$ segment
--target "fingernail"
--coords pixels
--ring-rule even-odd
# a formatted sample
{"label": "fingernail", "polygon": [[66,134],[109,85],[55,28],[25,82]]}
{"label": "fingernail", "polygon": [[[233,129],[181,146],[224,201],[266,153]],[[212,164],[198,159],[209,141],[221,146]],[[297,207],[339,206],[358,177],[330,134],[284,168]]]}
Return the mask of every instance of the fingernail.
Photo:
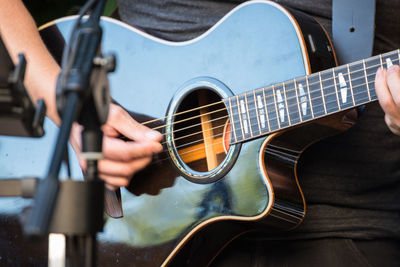
{"label": "fingernail", "polygon": [[146,133],[146,137],[150,139],[159,139],[161,137],[161,133],[158,133],[160,132],[153,130],[148,131]]}

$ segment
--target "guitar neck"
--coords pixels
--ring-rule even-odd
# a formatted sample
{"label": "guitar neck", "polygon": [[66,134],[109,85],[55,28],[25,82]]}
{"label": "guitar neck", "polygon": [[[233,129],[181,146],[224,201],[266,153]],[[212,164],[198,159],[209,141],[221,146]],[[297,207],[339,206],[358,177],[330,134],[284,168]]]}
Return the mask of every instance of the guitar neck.
{"label": "guitar neck", "polygon": [[374,83],[376,72],[379,67],[388,67],[392,64],[398,64],[399,60],[400,50],[396,50],[391,52],[383,54],[349,64],[337,67],[287,81],[254,90],[225,99],[224,102],[228,109],[230,117],[232,130],[231,143],[238,143],[259,137],[290,127],[311,121],[377,100]]}

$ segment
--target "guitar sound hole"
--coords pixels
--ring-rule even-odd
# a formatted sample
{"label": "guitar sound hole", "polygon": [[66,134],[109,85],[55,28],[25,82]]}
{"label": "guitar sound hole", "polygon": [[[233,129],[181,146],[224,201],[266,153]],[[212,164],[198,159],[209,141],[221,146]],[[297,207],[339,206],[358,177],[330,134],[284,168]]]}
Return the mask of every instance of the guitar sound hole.
{"label": "guitar sound hole", "polygon": [[212,91],[205,89],[199,89],[189,94],[181,103],[178,109],[173,122],[174,140],[179,156],[186,165],[198,172],[204,172],[213,170],[224,160],[229,147],[229,120],[227,111],[219,96]]}

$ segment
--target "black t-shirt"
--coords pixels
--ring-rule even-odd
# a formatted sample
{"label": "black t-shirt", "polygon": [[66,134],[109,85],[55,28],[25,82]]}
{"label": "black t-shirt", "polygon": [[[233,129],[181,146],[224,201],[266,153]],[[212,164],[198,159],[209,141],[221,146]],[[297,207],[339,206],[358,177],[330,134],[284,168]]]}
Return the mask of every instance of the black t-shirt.
{"label": "black t-shirt", "polygon": [[38,26],[40,26],[52,20],[65,16],[77,14],[79,10],[85,1],[83,0],[42,0],[38,1],[32,0],[23,0],[24,4],[34,18]]}
{"label": "black t-shirt", "polygon": [[[400,238],[400,156],[400,138],[391,133],[386,126],[383,119],[384,115],[377,102],[367,106],[362,116],[351,129],[341,134],[317,143],[304,152],[300,162],[298,175],[307,203],[307,215],[300,227],[282,238],[345,237],[366,239],[373,238]],[[236,5],[245,1],[167,0],[118,0],[121,19],[155,36],[169,40],[178,41],[191,39],[201,34],[213,25]],[[376,34],[374,44],[374,53],[380,53],[400,48],[400,18],[397,13],[400,9],[400,1],[377,0],[376,15]],[[330,33],[331,25],[331,0],[281,0],[276,2],[303,11],[319,20]]]}
{"label": "black t-shirt", "polygon": [[[41,26],[50,21],[63,17],[77,14],[81,8],[87,1],[85,0],[22,0],[24,4],[29,11],[33,17],[37,25]],[[116,7],[116,0],[107,0],[106,3],[103,14],[107,16],[111,15],[115,11]]]}

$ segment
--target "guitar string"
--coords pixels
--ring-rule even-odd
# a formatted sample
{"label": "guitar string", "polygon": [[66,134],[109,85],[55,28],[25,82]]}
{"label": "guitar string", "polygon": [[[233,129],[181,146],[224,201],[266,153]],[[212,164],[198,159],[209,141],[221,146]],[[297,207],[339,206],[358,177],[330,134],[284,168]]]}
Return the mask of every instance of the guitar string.
{"label": "guitar string", "polygon": [[[360,70],[356,70],[348,73],[350,79],[350,74],[362,71],[365,71],[374,67],[377,66],[381,65],[381,66],[385,64],[385,63],[381,61],[380,64],[374,65],[375,66],[370,66],[367,68],[364,67],[364,68]],[[366,75],[366,77],[360,77],[356,79],[362,79],[362,78],[366,79],[367,83],[356,85],[358,86],[352,87],[351,88],[353,89],[357,87],[364,86],[364,85],[372,83],[373,82],[368,82],[368,76],[375,75],[375,73],[371,74]],[[181,156],[188,153],[192,153],[195,151],[204,148],[197,148],[199,149],[194,149],[190,151],[180,154],[180,156]],[[164,160],[168,160],[168,158],[164,158],[166,159],[160,159],[156,161],[152,162],[152,164],[154,164]],[[207,106],[218,104],[219,103],[211,103],[213,104],[208,104]],[[335,94],[337,97],[337,89],[335,88],[336,89],[334,93],[331,94]],[[222,134],[216,135],[214,135],[214,137],[216,136],[223,135],[223,132]],[[214,143],[211,145],[214,146],[218,144],[216,143]],[[321,80],[318,82],[315,84],[323,82]],[[335,77],[333,78],[330,79],[333,80],[337,78]],[[337,102],[337,100],[335,100],[331,102]],[[292,90],[296,90],[296,86],[295,88]],[[321,93],[321,97],[322,99],[322,94],[324,93]],[[369,102],[369,99],[367,99],[367,102]],[[200,108],[204,108],[202,107],[198,107],[198,109]],[[313,99],[309,100],[311,102],[312,100]],[[219,142],[217,143],[222,143],[223,142]],[[392,61],[396,61],[395,59]],[[186,144],[183,146],[187,146]],[[355,78],[353,81],[356,80]],[[335,84],[334,87],[336,87]],[[222,102],[221,100],[220,104]],[[206,146],[203,147],[206,148]],[[382,56],[381,54],[380,57]],[[320,72],[319,75],[321,74]],[[304,78],[305,79],[308,77]],[[322,92],[322,87],[321,90]],[[353,96],[354,98],[354,93]]]}
{"label": "guitar string", "polygon": [[[289,157],[295,157],[295,156],[287,152],[282,151],[281,147],[270,144],[268,144],[268,149],[267,147],[264,151],[270,150],[270,151],[274,152],[278,152],[281,154],[283,154]],[[205,149],[205,147],[199,147],[201,148],[197,148],[190,151],[185,152],[178,154],[182,157],[185,154],[197,152],[196,151]],[[150,165],[158,164],[159,163],[164,161],[169,160],[169,157],[165,157],[165,158],[155,160],[150,163]],[[222,140],[221,142],[217,142],[212,145],[213,146],[223,144]],[[295,151],[293,152],[297,153],[299,152]],[[209,145],[208,147],[210,147]]]}
{"label": "guitar string", "polygon": [[[195,151],[211,147],[217,145],[223,144],[225,142],[223,141],[219,141],[207,146],[202,147],[193,149],[194,150],[186,151],[178,154],[181,155],[179,156],[184,155],[189,153],[193,153]],[[224,134],[225,133],[220,133],[213,136],[216,137],[223,136]],[[281,150],[281,154],[282,153],[289,156],[294,156],[286,152],[282,152]],[[279,148],[280,147],[276,146],[270,144],[268,145],[275,148]],[[190,143],[194,143],[193,144],[197,142],[197,140]],[[293,150],[292,150],[292,152],[297,152]],[[169,158],[164,158],[167,159]]]}
{"label": "guitar string", "polygon": [[[180,131],[186,130],[190,128],[197,127],[207,122],[211,122],[222,119],[229,118],[229,114],[225,116],[219,117],[202,123],[198,123],[193,125],[178,129],[174,130],[173,133],[176,133]],[[202,115],[186,118],[171,124],[172,125],[197,118],[198,118]],[[202,131],[198,132],[192,133],[186,136],[178,137],[180,139],[202,133]],[[357,88],[374,82],[371,82],[360,84],[353,86],[353,90]],[[324,98],[321,93],[321,96],[315,97],[310,100],[307,100],[307,102],[315,101],[315,100]],[[331,96],[338,96],[336,91],[329,94],[324,94],[324,97]],[[225,110],[227,109],[223,108],[218,110],[205,113],[210,114]],[[337,103],[337,99],[327,102],[326,101],[325,106],[331,103]],[[313,108],[316,109],[324,105],[323,103],[318,105],[313,105]],[[166,125],[161,125],[152,129],[160,129],[166,127]],[[288,109],[289,108],[299,105],[296,103],[291,105],[287,105]],[[353,96],[355,96],[365,93],[363,92],[353,93]],[[364,77],[360,77],[353,80],[354,81],[361,79],[365,79],[365,75]],[[253,115],[249,117],[250,121],[255,120]],[[224,125],[208,129],[211,130],[222,127]],[[276,115],[273,119],[269,118],[269,121],[278,119]],[[258,126],[258,124],[250,124],[249,127]],[[335,110],[335,112],[341,110],[340,104],[337,106],[340,110]],[[254,109],[249,109],[249,111],[253,111],[258,108],[252,108]],[[274,109],[271,114],[277,114]],[[268,116],[272,112],[267,112]],[[376,75],[375,74],[371,74],[366,76]],[[300,111],[299,113],[299,119],[300,117]],[[167,134],[163,134],[163,136],[165,135]],[[291,99],[297,98],[297,97]],[[321,90],[316,90],[319,91]]]}
{"label": "guitar string", "polygon": [[[330,102],[325,103],[325,106],[330,103],[333,103],[338,101],[338,97],[336,89],[334,93],[328,94],[324,94],[324,96],[319,96],[315,98],[312,98],[310,102],[319,98],[327,97],[327,96],[331,95],[335,95],[337,99]],[[368,76],[375,75],[375,73],[371,74],[370,74],[365,77],[364,75],[358,78],[354,79],[353,78],[353,82],[359,79],[366,79]],[[355,86],[352,86],[353,91],[354,91],[357,87],[364,86],[364,85],[372,83],[373,82],[367,82],[369,83],[359,84]],[[290,107],[297,106],[296,110],[298,107],[299,109],[299,104],[297,103],[292,104],[294,105],[287,105],[288,110]],[[184,129],[186,129],[200,125],[202,124],[200,123],[198,124],[193,126],[185,127]],[[363,92],[359,93],[355,93],[353,92],[353,99],[358,94],[365,93]],[[314,109],[320,106],[323,106],[324,104],[320,105],[314,105],[313,107]],[[216,120],[229,117],[228,116],[228,115],[223,117],[214,119],[215,120]],[[178,130],[174,130],[174,133],[183,130],[183,129],[176,129]],[[260,129],[259,125],[254,124],[250,124],[250,127],[257,125]],[[339,103],[338,106],[339,110],[334,110],[338,112],[341,108]],[[300,122],[301,124],[302,120],[300,116],[300,112],[298,113],[299,115]],[[353,73],[362,71],[363,70],[358,70],[353,72]],[[196,134],[197,133],[191,133],[190,136],[192,136]],[[253,119],[254,119],[254,115],[253,117],[250,117],[250,123],[252,118]],[[290,111],[288,117],[291,121],[290,115]],[[180,139],[185,138],[185,136],[181,137],[178,138]],[[255,107],[254,109],[249,109],[251,110],[249,111],[257,109]],[[270,115],[269,111],[267,115]],[[190,118],[185,119],[188,120],[192,118]],[[276,120],[278,119],[276,118],[272,118]],[[271,122],[271,119],[269,119],[269,122]],[[165,128],[165,125],[161,126]],[[329,112],[327,113],[331,112],[333,111],[327,111]],[[218,126],[217,128],[218,128],[222,126]],[[319,89],[316,91],[320,91]],[[297,95],[295,98],[297,99]],[[208,113],[212,113],[214,112],[210,112]],[[291,126],[293,125],[289,125],[287,126]],[[279,127],[277,128],[281,128],[283,127]],[[213,128],[209,129],[212,130]],[[356,104],[359,105],[361,104]],[[222,110],[217,110],[220,111]],[[261,133],[261,128],[260,131]],[[200,133],[202,132],[197,132]]]}
{"label": "guitar string", "polygon": [[[178,153],[180,157],[181,157],[187,154],[192,153],[196,151],[201,150],[214,146],[218,145],[222,145],[224,141],[217,141],[219,142],[215,142],[210,145],[206,145],[203,147],[195,148],[191,150],[180,153]],[[169,160],[170,157],[165,157],[167,158],[158,159],[149,164],[151,165],[156,164],[157,164],[163,161],[168,160]],[[269,131],[268,133],[262,134],[265,135],[270,134],[278,131],[282,129],[276,129],[272,131]],[[186,144],[182,145],[177,147],[174,147],[177,149],[186,146]],[[203,140],[199,140],[191,142],[191,143],[200,142],[206,139],[201,139]],[[223,133],[219,134],[214,135],[214,137],[217,137],[223,135]],[[290,125],[286,127],[283,128],[288,128],[296,125]],[[166,149],[161,152],[166,152],[169,150],[167,149]],[[292,155],[287,153],[283,153],[290,156],[294,156]],[[369,101],[369,99],[365,102],[364,103],[368,103]],[[364,104],[362,103],[360,105]],[[162,143],[165,144],[165,143],[166,142]]]}
{"label": "guitar string", "polygon": [[[202,139],[201,139],[180,145],[175,147],[177,149],[188,146],[189,145],[201,142],[207,139],[208,139],[223,135],[224,134],[218,134],[211,137]],[[198,148],[184,152],[183,152],[178,155],[182,156],[189,153],[192,153],[198,150],[208,148],[208,147],[218,145],[222,143],[223,142],[214,142],[213,144],[209,145],[205,145],[204,147]],[[219,125],[221,126],[214,127],[217,128],[224,127],[224,125]],[[285,128],[293,126],[294,125],[289,125],[285,127]],[[369,102],[369,98],[366,98],[366,102]],[[178,139],[183,139],[185,137],[181,137]],[[265,135],[268,133],[263,133],[265,134],[261,134],[261,135]],[[336,100],[335,100],[331,102],[336,102]],[[280,129],[278,129],[273,130],[276,131]],[[271,134],[274,131],[270,131]],[[254,124],[249,127],[256,125]],[[201,133],[202,132],[198,132],[197,134]],[[164,144],[165,144],[165,142],[161,143]],[[233,132],[231,131],[232,132],[227,132],[229,133]],[[178,140],[177,139],[173,139],[176,140]],[[193,135],[195,134],[190,134]],[[160,159],[163,160],[165,159]],[[301,123],[300,121],[299,123]],[[168,159],[167,157],[166,159]],[[159,162],[158,160],[157,162]]]}
{"label": "guitar string", "polygon": [[[370,102],[369,97],[367,97],[359,100],[366,102],[362,102],[358,103],[358,105],[362,105],[362,104]],[[302,123],[302,121],[300,121],[296,124],[290,124],[280,128],[285,128],[293,126]],[[204,140],[215,137],[216,136],[210,136],[212,137],[197,140],[196,142],[198,142],[204,141]],[[216,127],[210,129],[210,130],[220,128],[225,126],[221,125]],[[266,133],[262,133],[259,135],[254,136],[251,138],[255,137],[268,134],[268,132]],[[203,133],[201,132],[193,133],[192,132],[189,136],[194,136],[192,135]],[[342,108],[342,110],[353,108],[353,106],[349,106],[349,107]],[[336,103],[337,101],[336,99],[326,103]],[[184,136],[174,139],[175,140],[182,139],[186,137],[188,137],[186,136]],[[354,88],[358,88],[357,87],[365,85],[366,84],[361,84],[356,86],[352,87]],[[323,103],[319,105],[315,105],[314,108],[325,105]],[[249,126],[251,127],[256,126],[260,126],[257,124],[251,124]],[[361,94],[365,93],[363,92],[358,92],[360,93],[355,93],[354,96]],[[177,147],[178,148],[183,147],[187,145],[183,144]],[[227,116],[215,119],[216,120],[223,118],[228,118],[228,116]],[[340,111],[340,107],[338,105],[339,110],[334,110],[334,111],[335,112]],[[272,130],[275,131],[279,130],[279,128]],[[191,142],[187,144],[191,144],[196,143],[194,142]],[[324,116],[329,115],[328,113],[323,115]],[[335,94],[336,96],[336,92],[331,94],[331,95]],[[279,118],[273,118],[276,120]],[[191,127],[185,127],[187,128],[185,129],[189,128]],[[227,133],[231,133],[232,131],[231,132],[227,132]],[[200,124],[197,125],[201,125],[201,122]],[[180,130],[179,128],[177,131]],[[164,143],[161,144],[165,144],[165,141]],[[330,111],[330,112],[334,112],[332,111]],[[371,83],[373,82],[368,82]],[[300,115],[299,118],[300,120]],[[175,130],[174,133],[176,132]],[[273,131],[268,131],[271,132]]]}
{"label": "guitar string", "polygon": [[[225,107],[220,109],[208,112],[202,115],[198,115],[190,117],[171,123],[171,125],[173,125],[201,117],[201,116],[213,114],[219,112],[226,110],[226,108]],[[310,99],[310,101],[308,100],[305,102],[311,102],[315,100],[321,99],[324,97],[332,96],[333,95],[337,95],[337,94],[336,90],[335,92],[318,96]],[[199,123],[194,125],[193,125],[175,130],[174,129],[174,133],[184,130],[186,130],[189,128],[198,126],[202,124],[203,123]],[[227,115],[222,117],[213,119],[209,121],[203,122],[204,123],[211,122],[220,119],[229,117],[229,115]],[[157,130],[166,127],[166,125],[163,125],[155,127],[154,126],[153,130]],[[296,106],[298,106],[298,104],[302,104],[303,102],[301,103],[296,103],[286,106],[289,108]],[[362,84],[352,87],[354,89],[361,86],[372,83],[373,82],[367,82],[369,83]],[[296,99],[296,102],[298,97],[294,96],[286,99],[288,101]],[[365,79],[365,75],[364,77],[360,77],[355,79],[353,79],[353,82],[358,80],[361,79]],[[270,95],[268,95],[264,98],[267,99],[270,97],[274,98],[274,94]],[[317,89],[317,90],[310,91],[310,93],[317,92],[321,91],[321,89]],[[251,108],[247,110],[252,111],[253,111],[257,110],[257,106],[256,108]],[[331,88],[332,86],[335,87],[337,86],[334,85],[325,87],[325,89]],[[322,105],[313,105],[314,108],[321,106]],[[247,102],[252,103],[256,101],[256,100],[252,101]],[[240,106],[238,105],[236,106],[231,106],[234,108]],[[372,75],[376,75],[374,74],[369,74],[371,75],[367,75],[367,77]],[[337,101],[332,101],[328,103],[332,103]],[[221,102],[217,102],[215,103],[221,104]],[[192,110],[190,110],[190,112],[195,112]],[[271,106],[274,103],[270,103]],[[354,94],[352,95],[358,95],[356,94],[352,93]],[[207,105],[210,106],[211,104]],[[318,83],[313,83],[316,84]],[[311,85],[313,84],[308,84]],[[290,90],[286,91],[287,92]],[[326,106],[327,102],[325,105]],[[189,112],[188,110],[187,113]],[[289,114],[290,116],[290,111]],[[255,117],[250,117],[253,118]]]}
{"label": "guitar string", "polygon": [[[367,68],[364,68],[365,69],[357,70],[349,73],[354,73],[366,70]],[[353,89],[357,87],[363,86],[363,85],[371,83],[371,82],[367,82],[369,83],[362,84],[356,85],[358,86],[353,87]],[[382,64],[376,64],[378,65],[370,66],[369,65],[368,69],[372,69],[371,68]],[[194,151],[199,149],[194,149],[194,150],[186,152],[184,154],[193,152]],[[367,78],[365,76],[363,77],[356,78],[359,79]],[[367,75],[367,77],[372,75],[375,75],[375,73]],[[206,106],[214,105],[217,103],[213,103]],[[225,125],[222,125],[215,128],[219,128]],[[337,94],[337,92],[335,92],[331,94]],[[196,142],[200,142],[203,140],[200,140]],[[215,143],[211,145],[215,145],[218,143]],[[335,100],[331,102],[336,102],[336,100]],[[187,144],[182,145],[185,146],[187,146]],[[222,118],[217,118],[217,120],[220,119]],[[315,84],[319,83],[321,82],[317,82]],[[318,98],[322,98],[322,96]],[[183,138],[185,137],[181,137],[179,138]],[[355,78],[353,81],[356,80]],[[296,105],[297,107],[297,104],[293,104]],[[335,78],[330,78],[333,79]],[[328,80],[330,79],[325,79]],[[368,100],[367,103],[369,100],[368,98]],[[224,116],[227,117],[229,116]],[[250,125],[253,126],[255,125]],[[166,126],[161,126],[164,127]],[[195,133],[191,134],[192,135]],[[395,61],[394,59],[393,61]],[[368,81],[368,79],[366,80]],[[269,97],[268,95],[267,97]],[[214,112],[216,112],[215,110]],[[291,126],[290,124],[289,126]],[[180,130],[182,130],[181,128]],[[199,133],[201,133],[200,131]],[[221,133],[220,135],[222,135]],[[221,143],[220,141],[219,143]],[[202,149],[201,147],[200,149]]]}
{"label": "guitar string", "polygon": [[[175,141],[183,139],[196,135],[203,133],[205,131],[200,131],[192,133],[191,133],[187,135],[175,138],[174,139]],[[206,130],[207,131],[212,131],[218,129],[222,127],[225,127],[225,124],[221,124],[221,125],[216,126]],[[228,114],[227,116],[220,117],[214,120],[210,120],[209,122],[225,119],[229,118]],[[206,140],[210,138],[212,138],[215,136],[213,136],[206,138],[202,139],[202,140]],[[185,128],[193,128],[196,126],[192,125]],[[198,123],[197,126],[203,125],[202,124],[202,123]],[[160,144],[166,144],[166,142],[162,143]],[[183,129],[177,129],[180,131]],[[174,131],[175,134],[178,131]]]}
{"label": "guitar string", "polygon": [[[198,148],[192,149],[192,150],[180,153],[179,154],[180,157],[187,154],[196,152],[196,151],[205,149],[212,146],[221,145],[223,144],[223,141],[218,141],[220,142],[216,142],[211,145],[206,146]],[[287,152],[283,152],[281,148],[277,146],[270,144],[268,144],[268,147],[270,148],[266,148],[265,151],[268,149],[274,152],[278,152],[285,155],[289,157],[293,157],[295,156]],[[170,157],[166,157],[164,158],[155,160],[150,163],[150,165],[158,164],[159,163],[164,161],[169,160]],[[224,134],[217,134],[219,135],[214,135],[217,136],[221,136]],[[293,152],[298,153],[297,151],[293,151]],[[275,148],[276,149],[271,149],[271,148]],[[162,152],[166,151],[168,150],[165,150]]]}
{"label": "guitar string", "polygon": [[[217,134],[210,137],[208,137],[187,143],[176,146],[177,149],[184,147],[210,139],[212,139],[221,135],[223,134]],[[267,132],[261,133],[259,135],[253,136],[250,138],[254,138],[272,133],[278,131],[282,129],[291,127],[304,122],[305,121],[299,121],[297,124],[287,125],[283,127],[274,129]],[[199,134],[200,134],[204,131],[198,131],[200,132],[195,132],[181,137],[175,138],[174,139],[175,141]],[[223,127],[225,127],[225,125],[221,125],[214,127],[207,130],[208,131],[217,129]],[[365,102],[358,104],[361,105],[364,103],[368,103],[369,102],[369,98],[363,98]],[[256,127],[259,125],[254,123],[255,124],[250,124],[249,127],[252,128]],[[345,111],[343,110],[354,108],[353,106],[350,106],[341,110]],[[230,134],[234,131],[229,131],[225,132]],[[168,142],[162,142],[163,145],[167,143]],[[239,141],[243,141],[247,138],[245,138]],[[184,153],[189,153],[192,151],[188,151]],[[330,102],[336,102],[336,100],[334,100]],[[323,106],[323,104],[322,105],[318,105],[315,107],[319,106]],[[218,143],[214,143],[211,145],[216,144],[220,144]],[[329,115],[331,114],[325,114],[325,116]],[[230,116],[226,116],[227,119]],[[210,144],[209,146],[205,146],[205,148],[210,146]],[[338,111],[340,110],[336,110],[335,113]],[[278,118],[275,119],[278,120]]]}
{"label": "guitar string", "polygon": [[[298,78],[298,79],[293,79],[298,83],[301,81],[306,81],[311,77],[315,76],[319,74],[325,74],[326,72],[330,72],[336,69],[344,68],[348,65],[350,67],[359,64],[364,64],[363,60],[355,62],[345,65],[333,68]],[[276,84],[261,88],[256,89],[249,92],[244,93],[244,96],[248,95],[258,90],[264,90],[271,89],[266,92],[273,91],[275,86],[284,86],[285,82],[291,84],[293,80],[282,82]],[[224,103],[223,101],[219,101],[205,105],[197,107],[192,109],[173,114],[173,116],[176,116],[191,112],[207,107]],[[354,70],[346,73],[343,75],[350,75],[359,72],[370,70],[378,66],[384,67],[382,66],[388,63],[384,62],[377,64],[361,68],[363,69]],[[388,55],[400,54],[400,49],[372,57],[368,59],[370,61],[382,58]],[[322,80],[318,80],[317,82],[308,84],[308,87],[314,85],[329,81],[334,81],[339,78],[339,75]],[[159,121],[162,121],[169,117],[165,116],[167,117],[158,118],[147,121],[141,124],[145,125]],[[276,95],[274,91],[273,94],[264,97],[268,99],[270,97],[274,98]],[[366,75],[366,76],[354,79],[353,81],[367,77],[372,76],[370,74]],[[293,92],[297,91],[296,86],[292,89],[285,92]],[[324,87],[327,89],[332,87],[336,87],[335,85]],[[399,58],[395,59],[390,59],[395,62],[400,60]],[[372,75],[376,75],[374,72]],[[231,107],[237,107],[236,105]],[[291,98],[295,99],[296,97]],[[252,101],[251,103],[256,101]]]}
{"label": "guitar string", "polygon": [[[224,103],[223,101],[220,101],[212,103],[206,105],[197,107],[192,109],[183,111],[178,113],[176,113],[172,116],[176,116],[191,112],[207,107]],[[291,83],[292,82],[290,79],[289,81],[281,82],[276,84],[261,88],[256,89],[250,92],[246,92],[245,94],[247,95],[254,91],[261,90],[273,89],[275,85],[283,84],[287,82]],[[147,121],[142,124],[146,125],[154,122],[161,121],[167,118],[167,115],[166,117],[158,118]],[[299,80],[293,79],[297,81],[305,80],[309,77],[313,76],[318,74],[318,72],[310,75],[299,78]],[[326,79],[321,81],[323,82],[331,80],[335,80],[339,76],[335,76],[332,78]],[[373,65],[366,68],[365,69],[366,70],[373,68],[380,65],[381,64],[376,64],[378,65]],[[360,69],[349,73],[347,74],[350,74],[358,72],[365,70],[364,69]],[[319,81],[314,83],[309,83],[309,86],[318,84],[321,82]],[[272,95],[267,95],[265,96],[266,98],[275,96],[274,92]],[[293,89],[286,92],[296,91],[295,87],[294,89]],[[345,66],[339,66],[341,67],[336,67],[338,68],[343,67]],[[268,92],[272,90],[268,90],[267,92]],[[238,107],[236,106],[231,106],[234,107]],[[329,69],[329,71],[331,70],[333,69]]]}
{"label": "guitar string", "polygon": [[[208,112],[204,114],[186,118],[172,123],[170,124],[173,125],[194,119],[199,118],[204,115],[208,115],[227,110],[226,109],[225,107],[220,109]],[[314,100],[322,99],[324,97],[333,96],[333,95],[337,96],[337,92],[333,92],[333,93],[324,94],[324,96],[319,96],[312,98],[311,97],[311,102]],[[198,123],[193,125],[182,128],[173,131],[176,133],[183,130],[186,130],[192,127],[200,126],[202,123]],[[204,122],[203,123],[211,122],[221,119],[230,117],[227,115],[222,117],[217,118]],[[296,103],[287,105],[288,108],[291,108],[303,103],[303,102],[299,103]],[[369,83],[360,84],[356,86],[352,86],[353,90],[358,87],[366,85],[371,83],[373,82],[367,82]],[[158,126],[152,129],[156,130],[164,128],[167,125],[161,125],[163,126]],[[297,96],[289,98],[285,99],[289,101],[296,99],[297,101]],[[355,81],[361,79],[365,79],[365,77],[360,77],[352,80]],[[257,106],[256,108],[251,108],[247,110],[249,111],[253,111],[257,110]],[[314,108],[316,108],[324,105],[313,105]],[[330,103],[337,102],[337,101],[333,100],[335,101],[327,102],[325,106]],[[320,89],[318,89],[313,91],[313,92],[320,91]],[[267,99],[271,96],[273,97],[273,95],[269,95],[270,96],[266,96]],[[254,120],[254,116],[250,116],[250,120],[252,117]],[[333,86],[327,86],[326,89]],[[251,101],[247,103],[251,103],[256,101]],[[367,76],[375,75],[376,74],[371,74]],[[352,95],[356,95],[360,93],[358,93],[354,94]],[[310,102],[308,99],[306,102]],[[270,103],[271,106],[274,103]],[[234,107],[238,107],[236,106],[231,106]],[[290,116],[290,111],[289,114]]]}
{"label": "guitar string", "polygon": [[[182,156],[189,153],[192,153],[199,150],[207,148],[212,146],[219,145],[223,143],[223,141],[218,141],[220,142],[214,142],[213,144],[206,146],[198,148],[193,149],[189,151],[186,151],[182,153],[179,153],[180,156]],[[153,163],[157,163],[164,160],[168,160],[170,158],[166,157],[168,158],[158,159],[158,160],[153,162]],[[275,130],[262,134],[265,135],[281,130],[279,129],[275,129]],[[201,140],[197,140],[190,143],[191,144],[205,140],[206,139],[199,139]],[[188,145],[184,144],[176,147],[174,147],[178,149],[179,148],[187,146]],[[212,137],[218,137],[224,134],[222,132],[221,134],[217,134]],[[367,103],[369,102],[369,98],[365,98],[365,102],[363,103]],[[292,126],[294,125],[289,125],[284,128],[288,128]],[[166,151],[168,150],[163,150],[163,152]],[[220,127],[224,126],[223,124],[222,126],[218,126]],[[165,144],[165,143],[166,142],[162,143]],[[353,107],[348,107],[351,108]],[[363,104],[362,102],[361,104]],[[199,133],[201,133],[200,131]],[[227,133],[229,133],[228,131]],[[211,136],[210,138],[212,138]]]}
{"label": "guitar string", "polygon": [[[198,107],[188,110],[174,114],[173,116],[175,116],[201,109],[202,108],[211,106],[223,103],[223,101],[219,101],[207,105]],[[361,69],[357,70],[347,73],[347,75],[350,75],[359,72],[363,72],[380,65],[382,64],[376,64],[378,65],[373,65],[366,68]],[[284,85],[287,81],[286,82],[282,82],[265,88],[260,88],[253,91],[271,89],[266,92],[273,91],[275,86],[279,86],[279,84],[280,84]],[[330,78],[315,82],[316,83],[309,83],[308,86],[309,87],[313,85],[319,84],[323,82],[334,80],[340,76],[335,76],[332,78]],[[164,119],[168,117],[163,117],[165,118],[155,119],[143,123],[144,125],[148,124],[152,122],[159,121]],[[276,95],[274,91],[273,94],[264,96],[266,100],[270,97],[274,98]],[[293,89],[285,91],[287,92],[285,93],[296,91],[296,85]],[[303,78],[302,79],[305,80],[309,77],[320,73],[314,73],[314,74],[307,76]],[[333,84],[334,85],[325,87],[325,89],[328,89],[336,86]],[[352,80],[355,81],[359,79],[363,79],[365,76],[364,74],[364,77],[360,77],[355,79]],[[297,99],[297,97],[295,96],[291,98],[286,99],[288,100]],[[313,91],[313,92],[322,90],[322,88],[318,89]],[[248,95],[254,91],[245,93],[245,95]],[[399,59],[393,59],[393,61],[399,61]],[[165,126],[161,126],[157,128],[153,128],[156,129],[164,127]],[[254,101],[250,101],[249,103],[252,103],[256,101],[255,99]],[[238,107],[238,105],[236,106],[232,106],[232,108],[234,108]],[[178,123],[182,121],[178,121],[171,124]],[[368,77],[372,75],[370,74],[365,77]],[[332,69],[327,70],[330,72]],[[386,65],[386,62],[382,63]],[[301,79],[296,82],[299,83],[298,81],[301,81]],[[190,119],[189,117],[185,120]],[[376,73],[371,74],[373,75]],[[345,66],[340,66],[343,67]],[[325,72],[327,71],[322,71]],[[292,82],[291,80],[290,83]],[[313,100],[315,99],[310,99]]]}

